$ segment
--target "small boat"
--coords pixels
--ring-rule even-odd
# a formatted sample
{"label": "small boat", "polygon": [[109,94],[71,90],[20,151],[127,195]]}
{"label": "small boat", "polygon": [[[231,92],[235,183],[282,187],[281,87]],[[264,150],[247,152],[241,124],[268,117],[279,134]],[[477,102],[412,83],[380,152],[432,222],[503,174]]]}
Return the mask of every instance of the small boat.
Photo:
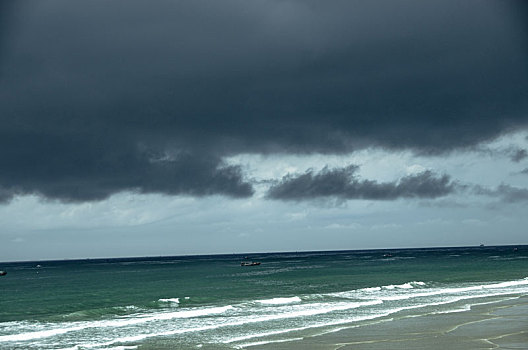
{"label": "small boat", "polygon": [[241,262],[241,266],[256,266],[262,264],[259,262]]}
{"label": "small boat", "polygon": [[7,274],[7,272],[2,270],[1,272],[0,270],[0,276],[3,276]]}
{"label": "small boat", "polygon": [[382,255],[384,256],[382,257],[387,258],[392,257],[392,254],[388,253]]}
{"label": "small boat", "polygon": [[484,247],[484,244],[482,243],[478,246],[480,247]]}

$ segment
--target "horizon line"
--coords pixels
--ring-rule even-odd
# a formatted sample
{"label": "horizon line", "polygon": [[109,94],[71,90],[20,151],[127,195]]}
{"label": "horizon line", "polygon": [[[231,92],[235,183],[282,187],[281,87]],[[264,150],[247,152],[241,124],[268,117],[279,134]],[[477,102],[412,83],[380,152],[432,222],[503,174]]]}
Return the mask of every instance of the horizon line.
{"label": "horizon line", "polygon": [[73,258],[53,259],[31,260],[0,261],[0,264],[17,264],[39,262],[65,262],[88,261],[117,260],[130,260],[153,259],[165,259],[191,257],[220,256],[246,255],[255,254],[261,254],[265,255],[278,254],[321,253],[355,252],[366,251],[383,251],[406,250],[427,250],[452,248],[479,248],[502,247],[517,247],[528,246],[528,244],[481,245],[483,243],[479,243],[479,245],[459,246],[443,246],[421,247],[378,248],[354,249],[319,250],[280,251],[260,252],[223,253],[201,254],[165,255],[126,256],[118,257],[95,257]]}

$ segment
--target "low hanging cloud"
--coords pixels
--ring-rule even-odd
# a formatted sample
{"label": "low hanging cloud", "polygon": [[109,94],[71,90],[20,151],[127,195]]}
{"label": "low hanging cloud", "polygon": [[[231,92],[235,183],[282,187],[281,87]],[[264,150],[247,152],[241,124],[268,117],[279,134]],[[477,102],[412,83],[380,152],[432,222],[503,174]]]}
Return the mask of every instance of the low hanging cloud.
{"label": "low hanging cloud", "polygon": [[[11,150],[9,156],[4,158],[4,170],[0,172],[0,203],[9,202],[15,195],[36,194],[49,199],[55,199],[65,202],[78,202],[102,200],[117,192],[130,191],[141,193],[159,193],[173,195],[183,195],[200,196],[220,194],[238,198],[252,196],[253,192],[252,185],[244,180],[240,167],[223,164],[220,159],[212,157],[196,157],[192,154],[167,155],[150,152],[114,148],[112,152],[106,150],[100,155],[91,153],[99,147],[92,145],[77,145],[76,150],[68,152],[65,148],[68,144],[55,143],[50,140],[39,140],[32,138],[32,142]],[[59,158],[50,157],[44,158],[35,157],[32,151],[33,147],[47,150],[51,155],[57,147],[60,154]],[[24,159],[23,172],[13,163],[17,163]]]}
{"label": "low hanging cloud", "polygon": [[361,180],[354,174],[359,170],[357,166],[353,165],[343,168],[330,169],[325,168],[316,174],[312,169],[299,176],[286,175],[278,184],[271,187],[268,192],[268,198],[283,200],[307,200],[328,197],[347,199],[388,200],[394,200],[400,198],[435,198],[445,196],[452,193],[456,190],[455,185],[448,175],[439,176],[430,171],[425,171],[418,174],[405,176],[394,182],[380,182],[369,180]]}

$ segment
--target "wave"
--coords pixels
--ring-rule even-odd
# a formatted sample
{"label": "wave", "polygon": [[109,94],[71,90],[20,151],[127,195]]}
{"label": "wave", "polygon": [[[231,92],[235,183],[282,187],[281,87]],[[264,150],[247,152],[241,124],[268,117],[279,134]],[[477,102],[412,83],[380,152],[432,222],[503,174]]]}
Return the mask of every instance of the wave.
{"label": "wave", "polygon": [[158,302],[166,303],[171,304],[178,304],[180,303],[180,299],[178,298],[161,298],[163,299],[158,299]]}
{"label": "wave", "polygon": [[519,280],[473,285],[461,287],[429,287],[427,283],[419,281],[413,281],[396,285],[388,285],[364,288],[360,289],[334,293],[324,294],[328,296],[349,299],[370,299],[375,298],[384,301],[393,301],[432,296],[479,291],[497,290],[497,295],[507,294],[512,292],[509,290],[499,291],[502,289],[528,285],[528,277]]}
{"label": "wave", "polygon": [[423,288],[427,286],[426,282],[418,281],[412,281],[401,284],[393,285],[394,284],[379,286],[369,287],[353,290],[341,292],[322,294],[328,296],[343,298],[349,298],[354,299],[361,298],[365,296],[371,296],[371,294],[385,290],[410,289],[419,288]]}
{"label": "wave", "polygon": [[409,282],[397,285],[389,285],[383,286],[380,288],[389,289],[393,289],[397,288],[402,289],[411,289],[416,287],[417,286],[425,286],[426,284],[425,282],[417,281],[411,281],[413,282]]}
{"label": "wave", "polygon": [[[424,297],[441,295],[480,291],[485,291],[497,289],[501,289],[518,286],[528,285],[528,278],[520,280],[503,282],[497,283],[476,285],[465,287],[437,288],[435,288],[429,291],[421,292],[389,295],[385,295],[378,297],[382,300],[387,301],[403,300],[420,297]],[[500,295],[513,293],[511,290],[506,290],[502,291],[497,291],[490,295]],[[476,297],[479,295],[473,295]]]}
{"label": "wave", "polygon": [[286,304],[297,303],[301,302],[301,298],[297,296],[293,296],[295,297],[281,297],[269,299],[260,300],[256,300],[256,302],[261,304],[268,305],[281,305]]}
{"label": "wave", "polygon": [[61,328],[32,332],[23,333],[19,334],[6,335],[0,336],[0,342],[26,341],[34,339],[38,339],[60,335],[70,332],[84,329],[86,327],[80,326],[76,326],[78,327]]}

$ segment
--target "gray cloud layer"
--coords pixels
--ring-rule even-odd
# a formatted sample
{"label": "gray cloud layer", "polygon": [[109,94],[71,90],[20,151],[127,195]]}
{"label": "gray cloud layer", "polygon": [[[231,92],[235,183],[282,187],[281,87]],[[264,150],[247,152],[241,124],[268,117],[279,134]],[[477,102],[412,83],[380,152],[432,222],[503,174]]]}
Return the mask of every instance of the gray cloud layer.
{"label": "gray cloud layer", "polygon": [[511,156],[512,161],[517,162],[519,162],[524,159],[528,157],[528,153],[527,150],[523,149],[518,149],[514,151],[514,152]]}
{"label": "gray cloud layer", "polygon": [[[223,167],[221,157],[245,152],[264,153],[342,153],[369,146],[437,153],[471,145],[528,125],[527,7],[523,1],[367,1],[223,1],[219,2],[187,1],[53,1],[2,5],[0,18],[10,18],[0,25],[0,183],[0,199],[19,193],[34,193],[70,201],[96,200],[126,189],[173,194],[251,196],[252,190],[237,167]],[[173,155],[188,154],[182,159]]]}
{"label": "gray cloud layer", "polygon": [[287,175],[279,183],[271,187],[268,193],[269,198],[287,200],[302,200],[326,197],[333,197],[347,199],[392,200],[400,198],[434,198],[444,196],[455,191],[455,186],[448,175],[438,176],[430,171],[426,171],[419,174],[406,176],[397,181],[381,183],[369,180],[360,180],[355,176],[358,166],[349,166],[345,168],[330,169],[326,168],[316,174],[311,170],[298,176]]}
{"label": "gray cloud layer", "polygon": [[473,190],[476,194],[499,198],[504,202],[509,203],[515,203],[528,201],[528,189],[512,186],[505,184],[501,184],[494,189],[486,188],[479,186],[474,186]]}

